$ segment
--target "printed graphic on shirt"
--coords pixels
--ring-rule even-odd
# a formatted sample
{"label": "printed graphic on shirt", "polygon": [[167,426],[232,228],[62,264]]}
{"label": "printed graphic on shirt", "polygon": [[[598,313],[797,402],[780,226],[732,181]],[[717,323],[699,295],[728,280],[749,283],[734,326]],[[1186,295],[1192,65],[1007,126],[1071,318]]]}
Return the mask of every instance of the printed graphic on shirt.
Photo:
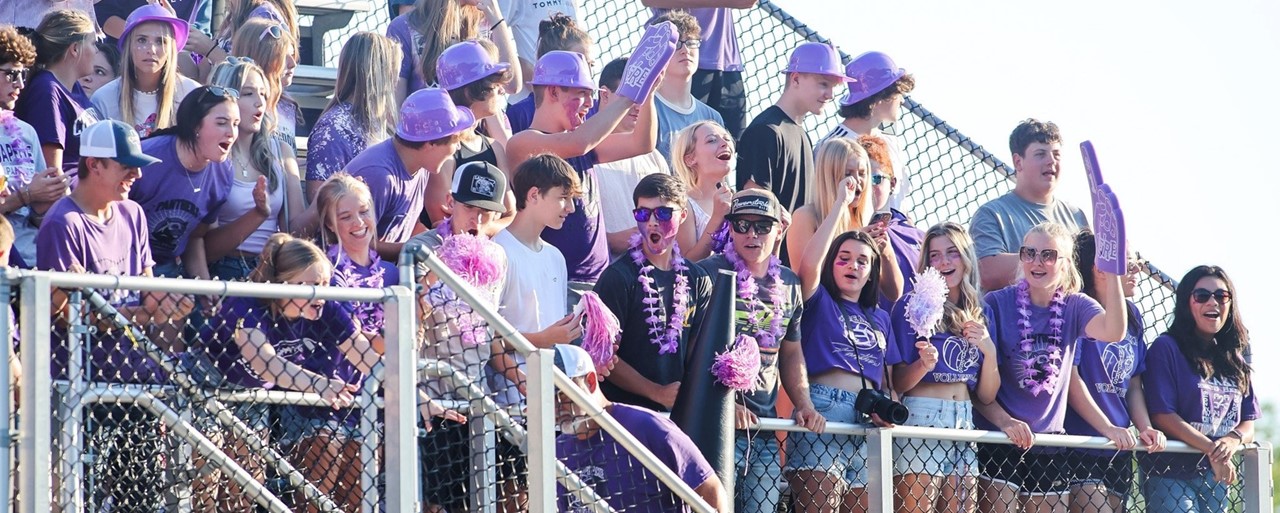
{"label": "printed graphic on shirt", "polygon": [[1015,349],[1015,356],[1012,362],[1013,368],[1024,389],[1028,389],[1026,382],[1035,381],[1043,384],[1043,390],[1051,394],[1056,393],[1063,382],[1063,353],[1064,349],[1061,344],[1056,342],[1047,334],[1034,334],[1030,352]]}
{"label": "printed graphic on shirt", "polygon": [[[845,315],[845,327],[846,343],[837,343],[834,350],[843,357],[851,361],[858,361],[862,368],[877,367],[881,364],[886,343],[882,334],[877,330],[863,317],[859,315]],[[848,344],[849,340],[853,342],[853,345]]]}
{"label": "printed graphic on shirt", "polygon": [[278,355],[287,360],[297,362],[322,349],[322,343],[308,337],[304,337],[300,339],[280,341],[272,344]]}
{"label": "printed graphic on shirt", "polygon": [[1137,341],[1129,334],[1123,341],[1104,345],[1101,352],[1101,358],[1104,372],[1108,381],[1107,383],[1094,383],[1095,390],[1099,393],[1109,393],[1124,396],[1127,392],[1127,383],[1137,366],[1136,350],[1134,346]]}
{"label": "printed graphic on shirt", "polygon": [[[608,493],[603,486],[606,480],[604,469],[601,467],[593,465],[586,465],[573,471],[582,481],[587,486],[599,493]],[[584,502],[575,495],[569,493],[568,498],[568,507],[566,511],[570,513],[589,513],[593,510],[587,506]]]}
{"label": "printed graphic on shirt", "polygon": [[1226,380],[1219,378],[1201,380],[1198,386],[1201,397],[1201,417],[1200,422],[1191,422],[1192,426],[1202,433],[1210,437],[1218,437],[1225,436],[1239,422],[1240,416],[1241,399],[1238,387],[1233,381]]}
{"label": "printed graphic on shirt", "polygon": [[965,372],[978,365],[980,354],[979,349],[965,340],[955,336],[949,336],[942,345],[939,356],[942,361],[943,366],[955,370],[955,373],[945,373],[933,372],[934,381],[942,383],[966,382],[969,378],[969,373]]}
{"label": "printed graphic on shirt", "polygon": [[188,232],[188,227],[202,214],[197,206],[193,203],[185,199],[173,199],[158,203],[154,211],[148,213],[148,221],[153,253],[161,255],[176,255],[179,242]]}

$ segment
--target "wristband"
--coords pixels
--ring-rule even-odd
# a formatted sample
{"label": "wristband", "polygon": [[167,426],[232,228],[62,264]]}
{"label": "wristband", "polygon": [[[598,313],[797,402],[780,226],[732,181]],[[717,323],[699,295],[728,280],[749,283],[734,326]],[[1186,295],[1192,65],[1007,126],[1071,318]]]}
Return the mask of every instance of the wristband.
{"label": "wristband", "polygon": [[211,56],[213,52],[217,50],[218,48],[218,43],[216,40],[211,43],[211,47],[210,48],[204,55],[207,57]]}

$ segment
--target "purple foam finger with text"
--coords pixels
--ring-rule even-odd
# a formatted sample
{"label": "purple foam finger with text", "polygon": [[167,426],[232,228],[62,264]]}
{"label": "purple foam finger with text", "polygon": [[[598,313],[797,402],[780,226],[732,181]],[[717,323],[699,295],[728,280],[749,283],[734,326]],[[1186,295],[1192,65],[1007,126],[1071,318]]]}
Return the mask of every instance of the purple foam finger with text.
{"label": "purple foam finger with text", "polygon": [[1094,211],[1094,223],[1096,247],[1095,256],[1095,266],[1105,272],[1118,275],[1124,275],[1127,271],[1127,244],[1126,233],[1123,215],[1115,195],[1107,184],[1101,184],[1099,188],[1099,194],[1095,196]]}
{"label": "purple foam finger with text", "polygon": [[675,54],[678,35],[676,28],[671,22],[664,22],[660,24],[649,26],[641,38],[640,42],[629,58],[616,94],[630,99],[637,103],[643,103],[655,86],[658,77]]}

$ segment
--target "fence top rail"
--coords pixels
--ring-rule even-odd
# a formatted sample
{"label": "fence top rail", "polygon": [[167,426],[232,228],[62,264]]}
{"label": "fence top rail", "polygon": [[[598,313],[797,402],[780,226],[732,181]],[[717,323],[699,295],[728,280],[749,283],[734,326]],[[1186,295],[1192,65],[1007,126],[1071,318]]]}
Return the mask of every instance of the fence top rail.
{"label": "fence top rail", "polygon": [[385,302],[395,295],[388,289],[366,288],[320,287],[305,285],[293,285],[266,283],[234,282],[211,280],[183,279],[56,272],[6,269],[3,275],[10,283],[33,277],[48,277],[52,286],[66,288],[116,289],[221,296],[237,296],[273,299],[303,298],[339,301]]}

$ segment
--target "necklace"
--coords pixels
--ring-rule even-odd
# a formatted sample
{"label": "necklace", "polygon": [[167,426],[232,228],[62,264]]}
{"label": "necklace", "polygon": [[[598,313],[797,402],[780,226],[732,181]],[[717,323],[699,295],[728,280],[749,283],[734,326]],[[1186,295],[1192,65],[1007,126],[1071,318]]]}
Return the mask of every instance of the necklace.
{"label": "necklace", "polygon": [[243,152],[238,151],[233,151],[234,158],[236,167],[240,168],[241,177],[247,180],[250,175],[250,170],[255,170],[251,162],[244,158]]}
{"label": "necklace", "polygon": [[763,327],[761,313],[765,306],[759,298],[759,287],[755,278],[747,268],[746,264],[731,243],[725,247],[725,257],[733,265],[737,278],[737,295],[747,306],[747,321],[750,326],[756,327],[755,340],[762,348],[777,347],[783,336],[782,320],[783,316],[782,307],[783,299],[781,291],[780,260],[775,256],[769,256],[767,275],[771,281],[768,292],[771,310],[771,317],[767,332]]}
{"label": "necklace", "polygon": [[1036,396],[1045,391],[1052,393],[1057,390],[1061,376],[1062,360],[1062,327],[1064,323],[1065,300],[1063,292],[1060,288],[1055,291],[1050,303],[1049,335],[1050,343],[1044,354],[1038,355],[1034,353],[1034,338],[1030,319],[1031,313],[1031,301],[1029,295],[1029,286],[1025,278],[1017,284],[1017,301],[1019,316],[1017,323],[1022,337],[1019,346],[1019,353],[1015,367],[1019,386]]}
{"label": "necklace", "polygon": [[[661,297],[654,285],[654,278],[649,275],[656,267],[648,262],[641,249],[641,236],[637,233],[631,236],[629,254],[635,264],[640,268],[637,280],[641,285],[645,293],[643,310],[650,315],[645,319],[649,326],[648,332],[652,343],[659,346],[659,354],[669,354],[677,352],[683,328],[683,323],[688,306],[689,292],[689,280],[685,263],[679,252],[678,244],[672,244],[672,268],[675,273],[672,312],[668,313],[661,304]],[[661,315],[667,315],[667,327],[663,329]]]}

